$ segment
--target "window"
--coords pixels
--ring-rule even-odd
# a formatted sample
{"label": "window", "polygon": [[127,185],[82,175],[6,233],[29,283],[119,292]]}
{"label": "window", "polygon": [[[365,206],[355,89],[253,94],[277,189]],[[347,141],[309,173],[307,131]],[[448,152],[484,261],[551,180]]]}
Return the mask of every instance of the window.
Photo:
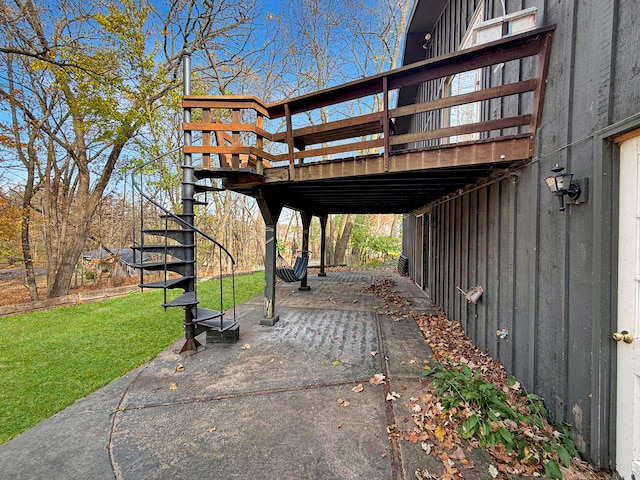
{"label": "window", "polygon": [[[481,88],[482,74],[482,70],[478,69],[471,71],[463,72],[447,78],[445,81],[444,96],[454,96],[476,91]],[[479,122],[481,113],[480,102],[475,102],[448,108],[444,113],[443,118],[443,127],[452,127]],[[481,4],[476,11],[469,27],[460,45],[459,51],[472,46],[472,37],[471,33],[474,25],[482,21],[483,15],[483,5]],[[479,139],[479,133],[468,134],[452,136],[442,142],[447,143],[452,143],[468,141],[473,141]]]}

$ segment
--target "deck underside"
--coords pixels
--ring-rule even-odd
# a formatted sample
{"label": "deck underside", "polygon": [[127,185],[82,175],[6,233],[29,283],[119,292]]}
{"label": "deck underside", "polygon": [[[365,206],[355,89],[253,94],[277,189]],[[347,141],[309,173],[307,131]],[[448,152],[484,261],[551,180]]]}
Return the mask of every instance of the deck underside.
{"label": "deck underside", "polygon": [[[225,179],[224,186],[231,190],[256,197],[259,192],[280,201],[287,207],[319,214],[330,213],[400,213],[412,211],[428,203],[492,175],[511,165],[520,163],[531,158],[531,141],[529,135],[523,135],[454,145],[430,149],[396,153],[385,159],[384,155],[372,155],[296,165],[292,176],[289,166],[266,169],[263,177],[251,171],[239,172]],[[208,172],[199,172],[203,177]]]}

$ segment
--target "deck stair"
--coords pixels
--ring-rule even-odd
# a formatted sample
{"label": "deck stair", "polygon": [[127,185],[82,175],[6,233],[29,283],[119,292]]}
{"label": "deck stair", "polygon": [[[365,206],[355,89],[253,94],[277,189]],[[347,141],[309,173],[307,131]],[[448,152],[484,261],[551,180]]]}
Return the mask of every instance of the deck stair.
{"label": "deck stair", "polygon": [[[149,168],[151,164],[163,160],[158,158],[136,168],[131,176],[138,219],[134,226],[134,260],[131,266],[140,270],[140,289],[162,289],[164,294],[161,306],[165,308],[182,308],[184,313],[185,343],[180,353],[195,353],[201,345],[195,337],[205,332],[207,343],[236,342],[239,338],[239,325],[235,313],[235,296],[234,259],[224,246],[194,225],[194,214],[174,213],[164,206],[165,202],[159,198],[157,193],[151,194],[152,184],[146,176],[157,169]],[[198,290],[198,243],[202,249],[206,248],[209,253],[208,257],[216,259],[217,273],[213,293],[204,294]],[[214,193],[221,190],[215,186],[196,183],[190,186],[194,196],[191,206],[207,204],[195,195]],[[222,284],[223,277],[230,277],[232,287],[230,297],[225,300]],[[212,308],[206,308],[200,304],[205,304]]]}

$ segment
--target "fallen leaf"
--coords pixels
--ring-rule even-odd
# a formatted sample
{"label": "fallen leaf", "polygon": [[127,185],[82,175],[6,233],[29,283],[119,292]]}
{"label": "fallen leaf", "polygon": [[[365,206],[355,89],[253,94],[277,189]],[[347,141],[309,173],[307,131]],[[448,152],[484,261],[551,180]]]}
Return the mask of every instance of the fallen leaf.
{"label": "fallen leaf", "polygon": [[376,351],[371,351],[371,355],[374,356],[376,356],[378,352]]}
{"label": "fallen leaf", "polygon": [[420,405],[416,404],[413,404],[411,408],[412,412],[417,413],[418,413],[422,410],[421,409]]}
{"label": "fallen leaf", "polygon": [[178,364],[175,370],[175,372],[180,372],[184,371],[184,365],[182,364]]}
{"label": "fallen leaf", "polygon": [[499,474],[499,473],[496,467],[492,464],[488,466],[488,471],[492,478],[497,478]]}
{"label": "fallen leaf", "polygon": [[252,348],[251,347],[251,345],[247,343],[248,344],[245,344],[240,348],[244,350]]}
{"label": "fallen leaf", "polygon": [[378,385],[386,383],[385,382],[385,375],[381,373],[377,373],[368,381],[372,384]]}
{"label": "fallen leaf", "polygon": [[456,447],[452,455],[452,457],[460,461],[465,460],[466,460],[466,456],[463,450],[460,446],[456,446]]}
{"label": "fallen leaf", "polygon": [[216,431],[216,427],[210,427],[212,428],[208,428],[206,431],[210,433],[212,433]]}
{"label": "fallen leaf", "polygon": [[475,466],[472,460],[466,459],[466,461],[462,462],[464,470],[465,469],[474,469],[475,467]]}
{"label": "fallen leaf", "polygon": [[362,392],[364,388],[362,384],[358,384],[358,385],[352,388],[352,391],[356,393],[358,393]]}
{"label": "fallen leaf", "polygon": [[393,401],[401,397],[401,394],[398,393],[394,391],[391,392],[386,395],[386,400],[389,401]]}
{"label": "fallen leaf", "polygon": [[434,433],[435,435],[441,443],[443,441],[446,433],[445,429],[442,426],[438,425],[435,430]]}
{"label": "fallen leaf", "polygon": [[340,361],[336,360],[332,362],[333,367],[334,366],[336,366],[340,365]]}
{"label": "fallen leaf", "polygon": [[174,390],[177,389],[177,384],[175,383],[171,383],[169,388],[170,390]]}
{"label": "fallen leaf", "polygon": [[338,428],[339,429],[343,427],[344,425],[344,421],[341,421],[338,425],[337,429]]}

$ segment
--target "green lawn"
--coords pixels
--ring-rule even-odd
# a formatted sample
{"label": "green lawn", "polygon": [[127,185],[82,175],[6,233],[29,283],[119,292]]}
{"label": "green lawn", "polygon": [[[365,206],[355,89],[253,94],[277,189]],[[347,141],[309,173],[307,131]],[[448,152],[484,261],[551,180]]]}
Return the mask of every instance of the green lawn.
{"label": "green lawn", "polygon": [[[105,301],[0,318],[0,420],[0,444],[8,440],[155,356],[183,334],[182,322],[183,312],[179,307],[162,311],[162,291],[147,291]],[[237,304],[261,292],[264,284],[264,273],[259,272],[235,278]],[[213,298],[219,295],[219,281],[209,281],[198,284],[198,294],[204,307],[215,308]],[[225,279],[223,285],[224,290],[230,289],[231,279]],[[229,297],[225,292],[225,304]]]}

